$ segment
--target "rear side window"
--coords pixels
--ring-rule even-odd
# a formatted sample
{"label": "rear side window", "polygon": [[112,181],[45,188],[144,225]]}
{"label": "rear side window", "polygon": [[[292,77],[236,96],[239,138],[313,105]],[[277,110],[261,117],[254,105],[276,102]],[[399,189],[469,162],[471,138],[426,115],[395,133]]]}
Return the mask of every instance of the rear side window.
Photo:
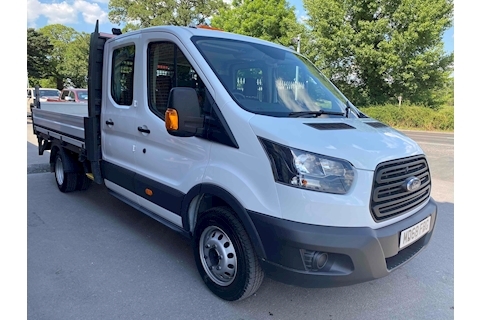
{"label": "rear side window", "polygon": [[135,48],[134,44],[113,50],[112,63],[111,96],[116,103],[120,105],[131,105],[133,100],[134,70]]}

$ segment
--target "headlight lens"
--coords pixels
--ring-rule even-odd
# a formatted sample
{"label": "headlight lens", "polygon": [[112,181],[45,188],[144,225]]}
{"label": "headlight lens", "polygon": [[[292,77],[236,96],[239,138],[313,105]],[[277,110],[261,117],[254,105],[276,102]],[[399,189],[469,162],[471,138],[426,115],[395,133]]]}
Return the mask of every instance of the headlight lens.
{"label": "headlight lens", "polygon": [[284,146],[262,138],[259,138],[270,160],[275,181],[292,186],[305,189],[337,194],[344,194],[348,192],[352,185],[354,180],[354,170],[351,164],[345,160],[333,158]]}

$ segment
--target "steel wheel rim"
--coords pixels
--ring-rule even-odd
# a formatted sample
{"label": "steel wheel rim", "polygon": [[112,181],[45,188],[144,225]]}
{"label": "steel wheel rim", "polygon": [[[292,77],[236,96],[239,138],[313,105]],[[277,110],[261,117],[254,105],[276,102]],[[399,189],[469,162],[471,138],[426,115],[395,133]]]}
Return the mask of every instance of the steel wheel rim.
{"label": "steel wheel rim", "polygon": [[200,237],[199,250],[200,258],[204,269],[206,273],[213,282],[220,286],[228,286],[234,281],[237,271],[237,255],[233,243],[225,232],[217,226],[208,226],[202,233]]}
{"label": "steel wheel rim", "polygon": [[60,185],[62,185],[64,181],[64,176],[63,165],[62,161],[60,157],[57,157],[55,167],[55,177],[56,175],[57,183]]}

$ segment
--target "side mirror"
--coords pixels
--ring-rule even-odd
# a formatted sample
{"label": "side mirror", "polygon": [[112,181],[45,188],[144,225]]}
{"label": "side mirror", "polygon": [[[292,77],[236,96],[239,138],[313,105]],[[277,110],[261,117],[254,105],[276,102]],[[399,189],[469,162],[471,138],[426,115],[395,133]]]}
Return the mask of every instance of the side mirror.
{"label": "side mirror", "polygon": [[201,112],[197,94],[193,88],[183,87],[176,87],[170,90],[167,106],[167,109],[165,113],[165,125],[168,133],[174,136],[185,137],[191,137],[201,132],[203,128],[204,117],[201,116]]}

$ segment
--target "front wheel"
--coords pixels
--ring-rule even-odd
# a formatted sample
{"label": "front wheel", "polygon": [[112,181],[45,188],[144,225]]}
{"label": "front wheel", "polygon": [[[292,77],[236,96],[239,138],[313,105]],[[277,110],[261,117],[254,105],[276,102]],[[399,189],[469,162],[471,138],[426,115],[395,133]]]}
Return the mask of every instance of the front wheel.
{"label": "front wheel", "polygon": [[225,300],[232,301],[245,299],[257,291],[263,280],[264,274],[250,240],[243,226],[228,207],[219,207],[208,210],[199,217],[194,233],[195,260],[199,273],[209,289],[216,295]]}

